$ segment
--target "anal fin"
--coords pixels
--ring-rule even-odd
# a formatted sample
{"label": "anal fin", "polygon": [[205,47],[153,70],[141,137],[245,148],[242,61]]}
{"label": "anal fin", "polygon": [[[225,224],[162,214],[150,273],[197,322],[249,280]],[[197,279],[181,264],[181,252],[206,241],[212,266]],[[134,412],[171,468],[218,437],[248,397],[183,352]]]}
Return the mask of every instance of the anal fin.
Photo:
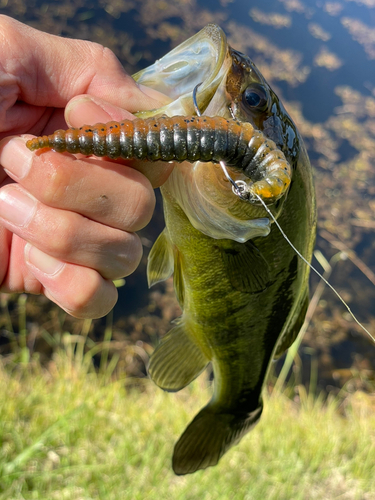
{"label": "anal fin", "polygon": [[196,378],[204,369],[207,365],[208,361],[206,357],[200,349],[193,341],[186,332],[183,320],[182,319],[162,340],[151,356],[148,372],[151,378],[158,386],[167,391],[175,392],[180,390]]}

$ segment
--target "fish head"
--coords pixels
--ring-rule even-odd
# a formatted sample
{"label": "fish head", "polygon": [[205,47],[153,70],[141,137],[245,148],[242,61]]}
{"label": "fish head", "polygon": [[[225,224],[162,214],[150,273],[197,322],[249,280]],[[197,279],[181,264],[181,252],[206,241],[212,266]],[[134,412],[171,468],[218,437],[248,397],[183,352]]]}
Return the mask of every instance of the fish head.
{"label": "fish head", "polygon": [[250,122],[254,127],[263,132],[265,136],[274,141],[277,146],[283,153],[293,167],[297,159],[300,146],[296,127],[278,97],[250,58],[234,49],[229,48],[232,59],[232,66],[227,76],[226,87],[231,116],[242,122]]}
{"label": "fish head", "polygon": [[[196,104],[200,113],[209,116],[220,116],[228,119],[233,118],[241,122],[248,122],[274,142],[284,154],[289,162],[296,163],[298,159],[298,135],[294,125],[277,97],[250,58],[231,48],[222,29],[218,25],[210,24],[149,67],[132,76],[137,82],[164,93],[170,97],[170,102],[159,109],[137,113],[141,117],[153,117],[197,114],[193,98],[193,91],[199,83],[196,95]],[[162,188],[163,198],[179,205],[193,226],[204,234],[217,239],[227,238],[242,242],[255,237],[269,235],[271,224],[268,215],[260,204],[244,202],[233,191],[219,164],[198,162],[192,163],[184,162],[176,165],[171,175]],[[233,181],[249,180],[243,172],[233,167],[227,167]],[[286,195],[270,207],[276,218],[281,211]]]}

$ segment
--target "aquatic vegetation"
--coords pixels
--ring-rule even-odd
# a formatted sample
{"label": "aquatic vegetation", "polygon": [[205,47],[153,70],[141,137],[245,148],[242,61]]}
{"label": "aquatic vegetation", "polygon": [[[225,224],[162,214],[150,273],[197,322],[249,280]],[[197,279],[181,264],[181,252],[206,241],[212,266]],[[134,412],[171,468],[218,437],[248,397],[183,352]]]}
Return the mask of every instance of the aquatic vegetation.
{"label": "aquatic vegetation", "polygon": [[255,53],[254,61],[257,65],[261,64],[264,76],[271,81],[284,81],[292,86],[296,86],[306,81],[310,72],[310,67],[302,65],[303,57],[301,52],[297,50],[281,49],[265,37],[245,26],[239,24],[231,20],[226,26],[226,30],[231,41],[239,50],[245,53]]}
{"label": "aquatic vegetation", "polygon": [[333,16],[337,16],[340,14],[344,7],[342,3],[340,2],[326,2],[324,5],[324,9],[329,15]]}
{"label": "aquatic vegetation", "polygon": [[271,26],[277,29],[284,28],[290,28],[292,24],[292,21],[290,16],[277,13],[266,13],[256,8],[252,8],[249,12],[250,17],[256,22],[267,25]]}
{"label": "aquatic vegetation", "polygon": [[331,52],[325,47],[323,47],[318,54],[314,57],[314,64],[318,66],[327,68],[328,70],[333,71],[341,67],[343,62],[338,56]]}
{"label": "aquatic vegetation", "polygon": [[308,29],[311,34],[316,38],[325,41],[327,41],[331,39],[332,35],[322,28],[320,24],[314,23],[309,23],[308,25]]}
{"label": "aquatic vegetation", "polygon": [[301,0],[279,0],[284,6],[287,11],[291,12],[295,12],[300,14],[304,14],[308,17],[311,12],[311,9],[305,5],[304,6],[304,2]]}
{"label": "aquatic vegetation", "polygon": [[375,59],[375,28],[367,25],[361,21],[357,19],[352,19],[347,17],[343,17],[341,21],[343,25],[349,32],[352,35],[353,39],[359,43],[363,46],[366,53],[370,59]]}

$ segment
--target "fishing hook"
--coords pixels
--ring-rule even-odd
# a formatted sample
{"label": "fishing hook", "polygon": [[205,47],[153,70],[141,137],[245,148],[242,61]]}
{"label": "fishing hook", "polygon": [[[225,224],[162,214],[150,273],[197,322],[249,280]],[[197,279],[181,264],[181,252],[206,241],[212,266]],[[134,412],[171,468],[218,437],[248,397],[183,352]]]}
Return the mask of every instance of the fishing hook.
{"label": "fishing hook", "polygon": [[[237,196],[244,201],[250,201],[250,193],[249,189],[247,185],[244,181],[239,180],[237,182],[233,180],[228,171],[225,162],[222,160],[220,160],[219,163],[227,180],[231,183],[233,193]],[[195,110],[197,116],[202,116],[202,115],[197,102],[197,91],[202,82],[194,87],[192,96],[193,98],[193,102]],[[233,110],[229,107],[231,113],[233,119],[234,118],[233,114]]]}
{"label": "fishing hook", "polygon": [[241,200],[249,202],[251,193],[246,182],[241,180],[235,181],[233,180],[228,171],[225,162],[221,160],[219,163],[227,180],[231,183],[233,193],[241,199]]}
{"label": "fishing hook", "polygon": [[198,105],[196,97],[198,88],[202,85],[203,82],[201,82],[194,87],[192,96],[193,98],[193,102],[196,114],[198,115],[196,116],[202,116],[201,112]]}

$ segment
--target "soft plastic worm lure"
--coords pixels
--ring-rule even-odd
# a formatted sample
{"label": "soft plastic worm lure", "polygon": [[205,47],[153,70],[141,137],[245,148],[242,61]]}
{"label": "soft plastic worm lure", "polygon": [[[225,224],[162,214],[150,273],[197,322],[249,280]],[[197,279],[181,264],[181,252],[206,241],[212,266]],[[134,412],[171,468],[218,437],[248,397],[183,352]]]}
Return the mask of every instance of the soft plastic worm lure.
{"label": "soft plastic worm lure", "polygon": [[32,151],[42,148],[51,148],[58,152],[79,153],[101,157],[148,160],[153,161],[169,161],[210,162],[219,163],[224,161],[227,166],[234,167],[251,180],[249,187],[249,201],[257,201],[255,194],[267,202],[273,202],[285,194],[291,181],[291,168],[284,155],[277,147],[275,143],[249,123],[220,117],[196,116],[177,116],[171,117],[163,116],[158,118],[127,120],[120,122],[99,123],[93,126],[85,125],[79,128],[71,128],[67,130],[58,130],[51,135],[33,138],[25,144]]}

